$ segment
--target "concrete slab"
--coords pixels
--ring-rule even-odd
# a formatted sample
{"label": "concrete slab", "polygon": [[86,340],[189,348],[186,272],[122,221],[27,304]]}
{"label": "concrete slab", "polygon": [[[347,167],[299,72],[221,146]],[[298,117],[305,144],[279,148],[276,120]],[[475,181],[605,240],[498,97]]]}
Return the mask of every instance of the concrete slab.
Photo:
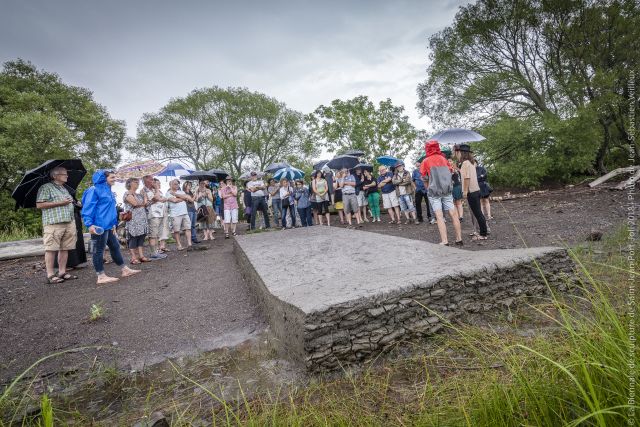
{"label": "concrete slab", "polygon": [[[21,241],[5,242],[0,243],[0,260],[4,260],[36,256],[44,256],[44,247],[42,238],[37,239],[23,240]],[[85,245],[86,245],[91,236],[87,233],[84,234]]]}
{"label": "concrete slab", "polygon": [[334,369],[341,366],[361,363],[375,357],[400,341],[411,340],[434,333],[442,327],[440,316],[449,319],[461,317],[466,313],[487,310],[512,302],[516,296],[544,294],[547,288],[540,271],[544,272],[551,286],[564,286],[567,277],[572,277],[573,266],[564,249],[551,247],[509,250],[467,251],[414,240],[340,228],[317,226],[284,231],[238,236],[235,245],[236,256],[258,299],[282,348],[294,358],[304,362],[310,370]]}

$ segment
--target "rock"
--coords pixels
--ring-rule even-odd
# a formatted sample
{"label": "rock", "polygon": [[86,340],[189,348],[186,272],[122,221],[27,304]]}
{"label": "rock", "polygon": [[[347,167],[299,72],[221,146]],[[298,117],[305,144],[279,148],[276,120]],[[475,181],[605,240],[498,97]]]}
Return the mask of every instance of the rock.
{"label": "rock", "polygon": [[167,420],[163,413],[159,412],[153,412],[149,417],[145,417],[141,420],[135,423],[133,427],[170,427],[170,424]]}
{"label": "rock", "polygon": [[601,241],[603,234],[601,231],[593,231],[587,236],[586,241]]}

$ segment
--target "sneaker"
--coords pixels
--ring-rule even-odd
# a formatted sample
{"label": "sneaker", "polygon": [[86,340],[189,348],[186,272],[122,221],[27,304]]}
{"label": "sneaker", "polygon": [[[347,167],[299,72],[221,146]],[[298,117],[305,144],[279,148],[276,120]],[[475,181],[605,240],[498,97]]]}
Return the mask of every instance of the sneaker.
{"label": "sneaker", "polygon": [[436,224],[437,222],[438,221],[434,218],[431,218],[429,221],[430,224]]}
{"label": "sneaker", "polygon": [[158,260],[167,258],[167,255],[162,253],[158,253],[151,255],[149,258],[152,260]]}
{"label": "sneaker", "polygon": [[453,244],[456,246],[463,246],[463,241],[461,240],[459,241],[457,241]]}
{"label": "sneaker", "polygon": [[414,219],[414,224],[417,225],[418,225],[422,222],[416,219],[415,221]]}

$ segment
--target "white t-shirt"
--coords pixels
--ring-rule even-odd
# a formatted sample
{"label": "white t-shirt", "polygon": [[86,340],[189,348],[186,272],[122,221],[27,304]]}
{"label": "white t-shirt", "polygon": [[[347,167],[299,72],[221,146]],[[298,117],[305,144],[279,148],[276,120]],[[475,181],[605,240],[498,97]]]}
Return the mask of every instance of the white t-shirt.
{"label": "white t-shirt", "polygon": [[[250,189],[254,187],[258,187],[260,186],[264,187],[264,182],[261,180],[257,179],[248,182],[247,188]],[[265,194],[263,190],[258,190],[254,192],[252,192],[251,197],[264,197]]]}
{"label": "white t-shirt", "polygon": [[[187,205],[185,201],[181,201],[176,203],[168,201],[169,213],[169,217],[177,217],[183,215],[188,215],[188,210]],[[171,194],[170,190],[165,194],[165,198],[174,198],[175,196]],[[176,190],[175,194],[185,195],[186,193],[180,190]]]}
{"label": "white t-shirt", "polygon": [[293,192],[291,187],[281,187],[279,191],[280,200],[281,199],[285,200],[283,199],[286,197],[288,197],[287,194],[291,195],[292,193]]}
{"label": "white t-shirt", "polygon": [[[162,218],[164,215],[164,202],[156,202],[147,207],[147,212],[148,218]],[[155,194],[155,189],[149,189],[143,186],[143,191],[145,192],[148,200],[152,200]]]}

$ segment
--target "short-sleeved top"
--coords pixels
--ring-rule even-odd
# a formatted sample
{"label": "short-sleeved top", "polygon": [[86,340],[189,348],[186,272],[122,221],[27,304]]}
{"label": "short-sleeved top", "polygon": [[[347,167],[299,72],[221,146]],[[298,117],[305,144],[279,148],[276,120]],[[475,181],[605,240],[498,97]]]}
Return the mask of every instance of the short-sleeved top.
{"label": "short-sleeved top", "polygon": [[[249,189],[254,188],[252,187],[264,186],[264,182],[261,180],[257,179],[248,182],[247,187]],[[256,191],[251,193],[252,198],[253,197],[264,197],[265,195],[264,191],[262,190],[258,190]]]}
{"label": "short-sleeved top", "polygon": [[[293,188],[290,186],[286,187],[281,187],[278,192],[279,198],[283,200],[288,197],[290,198],[293,193]],[[287,193],[289,193],[289,196],[287,196]]]}
{"label": "short-sleeved top", "polygon": [[[363,188],[362,192],[363,191],[364,191],[366,196],[378,192],[378,190],[376,186],[375,186],[365,189]],[[369,184],[375,183],[374,179],[367,179],[365,176],[362,181],[362,186],[371,185]]]}
{"label": "short-sleeved top", "polygon": [[343,191],[343,195],[347,195],[356,194],[355,186],[356,182],[356,179],[354,175],[350,174],[343,179],[344,184],[345,183],[349,182],[354,184],[353,186],[349,185],[344,185],[342,189]]}
{"label": "short-sleeved top", "polygon": [[[149,206],[148,206],[147,210],[147,214],[148,218],[162,218],[164,215],[164,202],[155,202]],[[146,193],[147,199],[150,202],[155,195],[155,189],[150,189],[146,187],[143,187],[142,191]]]}
{"label": "short-sleeved top", "polygon": [[[237,197],[233,196],[232,194],[232,190],[230,186],[226,186],[220,190],[221,195],[223,199],[224,207],[225,210],[229,210],[238,209],[238,202]],[[228,198],[228,195],[232,195],[232,196]]]}
{"label": "short-sleeved top", "polygon": [[463,162],[460,172],[461,172],[461,177],[463,181],[468,178],[470,179],[469,184],[468,192],[471,193],[481,190],[478,183],[476,169],[474,165],[469,161],[467,160]]}
{"label": "short-sleeved top", "polygon": [[[181,201],[176,203],[172,202],[168,202],[169,216],[174,218],[183,215],[188,215],[187,205],[185,201]],[[169,198],[174,198],[175,196],[171,194],[169,189],[164,197]],[[176,194],[185,195],[186,193],[180,190],[175,192]]]}
{"label": "short-sleeved top", "polygon": [[[189,212],[193,212],[197,210],[196,209],[195,202],[193,201],[189,202],[188,200],[186,203]],[[185,193],[193,198],[194,196],[193,192],[191,191]]]}
{"label": "short-sleeved top", "polygon": [[[47,225],[70,222],[74,220],[74,207],[71,203],[66,205],[43,209],[42,210],[42,218],[43,226]],[[41,186],[38,191],[36,202],[59,202],[72,197],[65,187],[49,182]]]}
{"label": "short-sleeved top", "polygon": [[[383,194],[388,194],[395,191],[395,187],[390,179],[386,184],[385,183],[381,189],[381,190]],[[382,175],[377,178],[377,183],[379,184],[384,180],[388,178],[392,178],[393,174],[389,171],[384,175]]]}
{"label": "short-sleeved top", "polygon": [[270,196],[275,190],[275,195],[271,196],[273,200],[277,200],[281,198],[280,193],[280,191],[276,191],[279,187],[278,185],[271,185],[273,186],[269,186],[267,190],[268,190]]}

